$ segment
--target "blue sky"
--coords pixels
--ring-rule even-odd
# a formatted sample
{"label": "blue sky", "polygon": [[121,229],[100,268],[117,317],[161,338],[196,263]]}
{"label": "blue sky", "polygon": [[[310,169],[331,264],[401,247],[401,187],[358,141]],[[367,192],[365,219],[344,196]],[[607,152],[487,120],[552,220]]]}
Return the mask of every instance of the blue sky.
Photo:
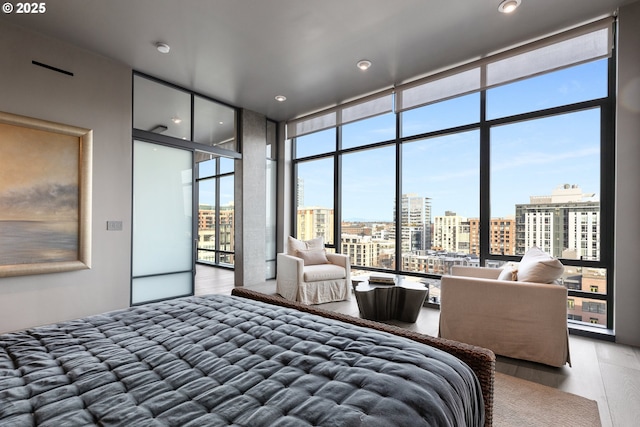
{"label": "blue sky", "polygon": [[[586,193],[595,193],[593,200],[599,200],[600,183],[600,110],[592,109],[558,116],[493,127],[491,131],[491,217],[514,215],[516,203],[529,203],[529,195],[550,195],[553,189],[564,184],[577,184]],[[479,130],[405,143],[403,147],[403,193],[415,193],[432,199],[432,216],[443,215],[446,209],[468,217],[479,217]],[[606,96],[606,60],[600,60],[492,89],[487,92],[487,119],[493,119],[563,105]],[[343,155],[343,220],[391,221],[393,214],[395,171],[395,147],[384,148]],[[407,136],[478,122],[479,118],[479,94],[471,94],[404,113],[402,135]],[[333,207],[333,172],[331,160],[300,163],[299,174],[304,180],[305,206]],[[343,126],[343,146],[354,147],[394,138],[395,115],[389,114]],[[302,156],[331,151],[335,144],[335,130],[328,130],[300,138],[298,156]]]}

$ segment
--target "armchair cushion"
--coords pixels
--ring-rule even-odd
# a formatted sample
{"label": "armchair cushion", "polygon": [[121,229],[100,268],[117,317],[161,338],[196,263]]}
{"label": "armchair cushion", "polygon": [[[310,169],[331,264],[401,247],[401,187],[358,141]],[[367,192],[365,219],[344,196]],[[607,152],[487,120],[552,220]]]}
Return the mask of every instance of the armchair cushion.
{"label": "armchair cushion", "polygon": [[346,273],[345,268],[332,264],[323,264],[319,265],[311,265],[305,266],[303,276],[304,282],[314,282],[331,280],[342,279],[346,279]]}
{"label": "armchair cushion", "polygon": [[307,250],[297,250],[297,256],[303,259],[305,266],[309,266],[323,264],[328,264],[329,262],[326,255],[326,251],[324,249],[320,250],[316,249],[311,249]]}
{"label": "armchair cushion", "polygon": [[565,268],[560,261],[546,253],[539,248],[534,246],[528,250],[520,261],[517,272],[517,280],[522,282],[543,283],[553,283],[556,279],[560,278]]}

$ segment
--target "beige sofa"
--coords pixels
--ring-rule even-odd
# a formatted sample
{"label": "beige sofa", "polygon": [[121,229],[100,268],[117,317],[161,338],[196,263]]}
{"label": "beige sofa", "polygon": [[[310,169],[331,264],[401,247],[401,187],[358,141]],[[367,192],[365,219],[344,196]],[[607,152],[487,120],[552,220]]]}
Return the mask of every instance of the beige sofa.
{"label": "beige sofa", "polygon": [[567,322],[567,289],[559,285],[497,280],[502,269],[453,266],[452,275],[442,277],[439,336],[445,338],[467,343],[487,348],[499,355],[560,367],[570,362]]}

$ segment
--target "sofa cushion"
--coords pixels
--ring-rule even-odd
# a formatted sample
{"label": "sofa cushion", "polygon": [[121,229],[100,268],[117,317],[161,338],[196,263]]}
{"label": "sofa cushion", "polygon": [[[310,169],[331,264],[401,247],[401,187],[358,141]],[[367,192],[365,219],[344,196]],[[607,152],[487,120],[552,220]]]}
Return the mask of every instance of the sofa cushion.
{"label": "sofa cushion", "polygon": [[556,279],[560,278],[565,268],[560,261],[546,253],[539,248],[534,246],[526,252],[519,264],[517,274],[517,280],[522,282],[545,283],[553,283]]}
{"label": "sofa cushion", "polygon": [[327,258],[326,253],[324,249],[319,250],[317,249],[310,249],[308,250],[298,250],[296,253],[298,257],[303,259],[305,267],[306,266],[322,264],[328,264],[329,262]]}
{"label": "sofa cushion", "polygon": [[303,279],[306,282],[312,282],[329,280],[344,279],[346,276],[346,271],[343,267],[332,264],[321,264],[319,265],[315,265],[305,266],[304,270]]}
{"label": "sofa cushion", "polygon": [[297,239],[289,235],[288,239],[287,254],[297,256],[297,250],[324,249],[324,244],[323,237],[320,237],[305,241]]}

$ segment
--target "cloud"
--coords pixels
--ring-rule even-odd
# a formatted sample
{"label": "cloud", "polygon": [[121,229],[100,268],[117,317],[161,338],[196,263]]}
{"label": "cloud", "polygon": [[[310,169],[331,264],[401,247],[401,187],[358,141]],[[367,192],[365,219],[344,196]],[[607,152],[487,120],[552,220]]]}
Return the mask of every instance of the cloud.
{"label": "cloud", "polygon": [[522,152],[509,158],[505,158],[498,163],[492,165],[492,171],[504,170],[520,168],[524,166],[550,164],[564,161],[593,156],[600,156],[600,147],[588,147],[581,150],[570,151],[562,153],[552,152]]}

